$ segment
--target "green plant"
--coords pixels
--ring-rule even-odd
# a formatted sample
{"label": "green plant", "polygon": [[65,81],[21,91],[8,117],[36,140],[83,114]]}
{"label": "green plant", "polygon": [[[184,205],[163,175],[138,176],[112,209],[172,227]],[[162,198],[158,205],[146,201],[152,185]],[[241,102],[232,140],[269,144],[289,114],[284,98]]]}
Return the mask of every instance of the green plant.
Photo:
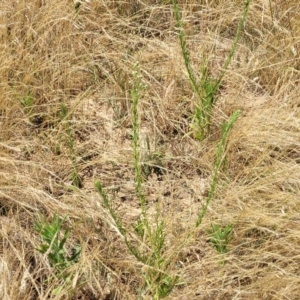
{"label": "green plant", "polygon": [[137,260],[141,262],[145,262],[146,258],[140,253],[136,246],[133,245],[128,239],[128,233],[127,229],[123,226],[122,221],[118,216],[115,211],[113,207],[113,204],[111,200],[103,189],[102,185],[98,180],[96,183],[95,181],[95,186],[98,192],[102,198],[103,200],[104,205],[108,211],[114,221],[117,228],[124,239],[124,241],[127,247],[133,256],[134,255],[137,259]]}
{"label": "green plant", "polygon": [[76,158],[77,158],[76,151],[75,141],[73,135],[73,133],[69,119],[69,114],[70,116],[67,106],[63,103],[61,103],[59,113],[59,120],[65,124],[66,139],[66,143],[68,147],[70,152],[70,156],[72,163],[72,170],[73,168],[71,175],[72,185],[78,188],[82,188],[83,185],[81,177],[79,174],[78,169],[78,164]]}
{"label": "green plant", "polygon": [[139,144],[139,133],[138,110],[138,104],[141,92],[144,88],[144,86],[141,82],[141,78],[139,72],[139,68],[138,64],[135,64],[133,72],[133,82],[131,90],[132,106],[132,111],[133,141],[133,147],[134,165],[136,185],[136,193],[137,193],[142,211],[143,222],[148,231],[149,229],[147,222],[146,209],[146,203],[145,198],[142,191],[142,174],[139,162],[140,161]]}
{"label": "green plant", "polygon": [[152,299],[158,300],[167,297],[173,289],[178,283],[179,281],[179,277],[173,277],[161,271],[161,270],[164,266],[163,265],[164,261],[160,261],[158,269],[156,268],[151,267],[145,268],[147,270],[143,273],[147,287],[148,288],[144,291],[144,295],[147,294],[147,290],[151,291]]}
{"label": "green plant", "polygon": [[[167,269],[170,262],[164,257],[165,237],[166,237],[165,230],[165,225],[164,221],[158,221],[159,213],[157,213],[156,222],[156,226],[151,235],[150,239],[151,250],[154,252],[147,259],[148,270],[143,274],[147,285],[147,289],[151,292],[152,298],[157,300],[164,298],[169,295],[173,288],[178,284],[179,280],[179,276],[172,276],[168,274]],[[155,211],[159,212],[158,207]]]}
{"label": "green plant", "polygon": [[55,268],[57,276],[61,277],[66,278],[65,272],[67,268],[77,262],[79,258],[81,251],[81,246],[77,245],[72,248],[72,255],[70,256],[66,254],[64,247],[70,233],[70,229],[66,229],[62,234],[62,226],[65,220],[63,220],[57,215],[55,215],[50,223],[46,221],[41,217],[39,221],[35,221],[35,229],[40,235],[43,241],[40,246],[37,250],[41,253],[46,255],[49,261],[51,266]]}
{"label": "green plant", "polygon": [[149,271],[145,275],[145,280],[150,291],[154,299],[160,299],[165,297],[170,293],[177,281],[177,278],[172,277],[162,270],[163,269],[167,268],[168,263],[163,256],[165,241],[165,226],[164,221],[159,221],[159,208],[156,209],[156,225],[151,228],[149,224],[149,219],[147,215],[146,202],[142,189],[142,182],[143,178],[140,164],[139,141],[139,129],[140,127],[138,121],[138,104],[141,92],[145,87],[141,81],[138,64],[134,65],[133,78],[133,85],[131,90],[132,106],[133,141],[134,164],[136,184],[136,192],[139,198],[141,208],[142,212],[135,229],[139,233],[142,238],[147,240],[151,250],[147,258],[147,265],[150,266]]}
{"label": "green plant", "polygon": [[233,224],[224,226],[216,224],[211,224],[211,230],[206,231],[210,236],[209,240],[213,245],[219,254],[227,253],[229,250],[227,247],[232,238],[232,234]]}
{"label": "green plant", "polygon": [[219,175],[219,172],[223,165],[226,157],[225,155],[227,142],[227,137],[229,132],[231,128],[238,118],[241,112],[239,111],[235,111],[231,116],[229,120],[222,125],[222,137],[217,149],[216,161],[215,162],[211,185],[210,184],[210,189],[204,205],[199,215],[196,223],[196,227],[198,227],[201,223],[207,211],[208,206],[214,195]]}
{"label": "green plant", "polygon": [[138,105],[141,93],[145,86],[142,84],[139,72],[139,67],[136,63],[133,70],[133,79],[131,91],[132,107],[132,123],[133,131],[132,135],[133,147],[133,163],[135,175],[136,188],[136,192],[141,209],[141,214],[133,228],[138,237],[139,245],[134,244],[129,238],[129,230],[123,226],[122,221],[117,215],[114,209],[112,202],[104,191],[100,182],[96,182],[95,185],[103,200],[104,204],[115,223],[116,226],[123,237],[128,250],[136,257],[138,261],[143,263],[147,267],[147,271],[143,273],[145,280],[145,287],[143,293],[146,294],[150,293],[153,299],[161,299],[167,296],[178,282],[178,278],[168,274],[167,269],[169,265],[169,261],[164,257],[165,237],[165,224],[163,220],[160,220],[160,210],[157,206],[156,222],[150,226],[149,222],[149,218],[147,214],[147,203],[142,188],[143,175],[140,163],[139,140],[139,124]]}
{"label": "green plant", "polygon": [[96,182],[95,186],[102,198],[105,206],[109,212],[110,215],[114,221],[117,228],[124,239],[125,244],[128,249],[136,258],[140,262],[147,266],[147,270],[143,274],[145,280],[146,288],[143,289],[143,294],[146,294],[150,292],[153,299],[161,299],[167,296],[177,284],[179,280],[178,276],[173,277],[164,271],[168,266],[169,262],[163,257],[163,251],[165,240],[165,235],[164,231],[165,227],[163,221],[159,221],[157,215],[156,226],[151,232],[151,236],[145,227],[145,223],[140,217],[137,223],[134,227],[134,230],[139,237],[141,245],[147,242],[146,248],[143,246],[140,248],[132,241],[129,238],[132,234],[123,226],[121,218],[118,217],[113,207],[113,203],[104,190],[100,182]]}
{"label": "green plant", "polygon": [[26,113],[26,114],[30,114],[32,111],[32,107],[34,103],[34,99],[31,95],[29,91],[26,96],[21,99],[21,103],[24,108],[24,109]]}
{"label": "green plant", "polygon": [[43,117],[34,113],[34,111],[35,105],[34,107],[35,100],[31,93],[29,92],[27,92],[26,96],[21,98],[20,100],[22,107],[23,105],[24,112],[28,118],[28,119],[32,124],[37,125],[41,124],[43,120]]}
{"label": "green plant", "polygon": [[210,131],[210,128],[212,111],[216,103],[217,93],[234,54],[241,34],[242,29],[245,23],[248,10],[251,0],[246,1],[242,17],[237,29],[237,32],[230,52],[225,62],[223,69],[218,78],[212,78],[209,73],[208,63],[205,56],[202,63],[200,83],[191,66],[190,54],[187,46],[186,37],[181,18],[177,0],[173,0],[173,7],[180,44],[181,50],[191,86],[197,97],[195,108],[190,125],[195,138],[201,141],[207,137]]}

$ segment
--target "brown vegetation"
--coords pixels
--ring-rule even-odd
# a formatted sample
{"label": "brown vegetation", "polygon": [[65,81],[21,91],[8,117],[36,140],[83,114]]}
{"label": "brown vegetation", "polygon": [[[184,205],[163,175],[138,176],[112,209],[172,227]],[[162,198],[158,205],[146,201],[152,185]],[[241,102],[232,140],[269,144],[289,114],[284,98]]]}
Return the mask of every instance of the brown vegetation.
{"label": "brown vegetation", "polygon": [[[33,1],[2,0],[0,6],[0,198],[0,299],[154,299],[144,276],[152,267],[137,260],[129,251],[122,236],[94,186],[95,181],[99,180],[112,200],[114,208],[136,244],[141,242],[131,229],[141,212],[136,192],[132,138],[132,102],[131,95],[133,67],[138,61],[142,83],[146,85],[138,104],[140,131],[140,164],[144,179],[142,187],[145,195],[150,223],[155,223],[157,211],[165,223],[166,242],[163,252],[168,264],[162,267],[162,271],[180,279],[166,299],[299,299],[300,279],[300,101],[299,67],[300,4],[297,0],[275,1],[256,0],[251,4],[236,52],[220,88],[211,120],[211,134],[201,142],[193,137],[190,124],[196,101],[186,73],[175,24],[172,1],[146,0],[109,1],[103,0],[87,0],[74,3],[70,0]],[[211,76],[218,76],[230,51],[243,10],[244,0],[180,1],[179,5],[193,68],[200,79],[202,62],[206,58]],[[36,250],[41,242],[41,237],[34,229],[34,223],[42,214],[49,222],[56,213],[67,218],[65,225],[72,229],[66,247],[67,252],[76,241],[82,248],[80,259],[67,270],[74,275],[71,282],[61,282],[46,257]],[[219,174],[216,191],[201,225],[195,230],[195,223],[210,188],[218,143],[222,134],[221,126],[237,108],[242,112],[229,134],[225,154],[225,163]],[[234,225],[228,253],[219,254],[209,240],[208,231],[212,224]],[[74,173],[78,172],[80,183],[74,182]],[[63,290],[53,293],[63,283]],[[64,105],[68,110],[62,115]]]}

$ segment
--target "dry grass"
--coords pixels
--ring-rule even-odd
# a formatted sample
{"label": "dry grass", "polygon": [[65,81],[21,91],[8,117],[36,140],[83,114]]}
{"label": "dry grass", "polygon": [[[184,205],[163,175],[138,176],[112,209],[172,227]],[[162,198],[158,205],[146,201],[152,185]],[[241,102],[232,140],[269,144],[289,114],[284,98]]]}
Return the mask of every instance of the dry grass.
{"label": "dry grass", "polygon": [[[117,1],[93,0],[83,1],[77,13],[72,1],[60,0],[44,1],[40,0],[22,1],[1,0],[0,13],[0,223],[0,299],[138,299],[145,284],[143,276],[149,269],[130,254],[94,186],[96,179],[103,184],[125,226],[129,229],[140,214],[139,202],[135,190],[133,162],[131,104],[130,92],[133,65],[139,61],[143,83],[147,85],[139,104],[141,155],[142,169],[146,175],[143,185],[151,221],[158,209],[165,221],[166,243],[163,255],[171,261],[164,271],[173,276],[179,276],[181,284],[175,287],[167,299],[299,299],[300,279],[300,177],[300,141],[299,68],[300,4],[295,0],[273,2],[261,0],[251,3],[246,25],[231,65],[225,76],[212,119],[210,136],[201,143],[190,135],[189,119],[195,106],[195,99],[185,71],[170,1],[139,0]],[[243,8],[243,0],[214,1],[180,1],[193,67],[198,71],[204,56],[208,57],[212,75],[219,74],[230,49]],[[51,292],[63,283],[56,278],[47,258],[37,251],[41,240],[34,228],[34,222],[40,214],[50,220],[55,213],[68,217],[67,224],[72,230],[67,247],[77,240],[83,248],[80,261],[69,268],[74,277],[57,296]],[[221,135],[221,125],[237,108],[243,112],[230,133],[226,153],[226,165],[220,174],[216,192],[202,223],[184,244],[184,239],[193,229],[211,182],[217,144]],[[220,256],[209,241],[207,231],[212,223],[234,224],[233,238],[228,246],[230,251],[222,256],[226,263],[220,263]],[[71,185],[74,162],[84,185],[79,189]],[[68,145],[67,122],[75,143],[75,162]],[[68,108],[68,116],[62,121],[58,115],[63,102]],[[151,299],[151,293],[144,293],[144,299]]]}

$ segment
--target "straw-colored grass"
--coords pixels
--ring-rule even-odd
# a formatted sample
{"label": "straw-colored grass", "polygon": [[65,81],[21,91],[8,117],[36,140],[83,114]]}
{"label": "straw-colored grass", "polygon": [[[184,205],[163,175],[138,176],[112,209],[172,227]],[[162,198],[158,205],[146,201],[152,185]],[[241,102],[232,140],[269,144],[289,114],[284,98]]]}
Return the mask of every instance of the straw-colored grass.
{"label": "straw-colored grass", "polygon": [[[300,281],[300,93],[299,74],[300,2],[295,0],[277,1],[251,0],[246,22],[230,65],[223,78],[210,119],[210,133],[201,142],[193,136],[191,124],[198,98],[191,87],[182,56],[172,1],[144,0],[111,1],[101,0],[82,0],[22,1],[2,0],[0,6],[0,275],[0,299],[30,299],[160,299],[160,288],[168,287],[168,280],[174,279],[175,285],[165,299],[299,299]],[[178,0],[191,66],[196,77],[201,80],[201,67],[206,60],[210,76],[219,78],[234,41],[245,3],[237,0],[187,1]],[[81,245],[81,256],[64,271],[71,277],[57,276],[57,269],[39,249],[43,240],[35,228],[35,221],[42,217],[50,223],[56,214],[64,218],[63,229],[71,230],[64,249],[69,256],[73,245]],[[145,86],[138,96],[136,120],[138,138],[135,158],[133,142],[132,90],[135,78],[132,72],[138,62],[141,83]],[[128,242],[149,259],[139,260],[126,245],[122,231],[95,188],[95,181],[100,182],[110,202],[110,207],[125,230]],[[212,223],[218,228],[233,226],[224,253],[219,253],[211,240]],[[222,149],[222,163],[216,172],[217,151],[222,138],[222,126],[237,109],[242,113],[229,131]],[[143,212],[136,186],[137,169],[142,177],[141,188],[149,236],[133,228]],[[158,224],[163,224],[164,246],[154,258],[150,255],[157,245],[154,239]],[[213,196],[198,228],[196,223],[209,194],[214,175],[218,175]],[[80,184],[73,183],[75,174],[81,179]]]}

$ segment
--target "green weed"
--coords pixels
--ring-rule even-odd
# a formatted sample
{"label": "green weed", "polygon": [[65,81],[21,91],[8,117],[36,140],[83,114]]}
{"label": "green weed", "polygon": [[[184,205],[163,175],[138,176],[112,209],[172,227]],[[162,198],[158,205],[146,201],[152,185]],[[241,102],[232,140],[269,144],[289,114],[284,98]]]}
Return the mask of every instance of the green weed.
{"label": "green weed", "polygon": [[142,211],[142,215],[143,219],[142,222],[144,222],[144,226],[149,230],[149,227],[147,223],[146,210],[146,203],[145,198],[143,194],[142,187],[142,174],[139,162],[140,162],[139,143],[139,131],[138,108],[138,104],[140,97],[140,93],[145,87],[141,82],[141,78],[139,72],[139,68],[138,64],[135,64],[133,72],[133,81],[131,90],[132,108],[132,117],[133,135],[132,133],[133,141],[133,147],[134,165],[136,185],[136,192],[139,198],[140,204]]}
{"label": "green weed", "polygon": [[39,125],[43,121],[43,117],[39,115],[35,114],[34,110],[35,106],[35,100],[31,93],[29,92],[28,92],[25,97],[21,98],[20,100],[22,107],[23,105],[24,112],[28,119],[30,123],[34,124],[35,125]]}
{"label": "green weed", "polygon": [[[185,33],[181,20],[179,7],[176,0],[173,0],[173,6],[176,23],[179,33],[179,40],[185,65],[193,91],[196,93],[197,97],[196,107],[191,122],[191,126],[195,138],[201,141],[207,137],[210,131],[211,118],[212,112],[216,102],[217,93],[234,54],[241,34],[242,29],[245,23],[248,10],[250,4],[250,0],[246,1],[242,17],[237,30],[236,36],[229,54],[226,60],[222,71],[218,78],[212,78],[209,74],[208,62],[207,62],[205,57],[202,63],[200,83],[194,72],[191,65],[190,54],[187,46]],[[196,226],[197,228],[200,224],[207,211],[208,206],[215,192],[219,171],[225,160],[225,151],[227,135],[231,127],[238,117],[240,113],[239,110],[232,115],[227,123],[223,124],[222,131],[222,137],[217,150],[217,156],[212,181],[207,199],[205,204],[197,219]]]}
{"label": "green weed", "polygon": [[211,230],[207,231],[210,237],[209,240],[213,245],[217,251],[217,252],[221,254],[226,253],[229,251],[228,246],[232,238],[232,233],[233,225],[228,225],[224,226],[216,224],[211,224]]}
{"label": "green weed", "polygon": [[30,115],[30,114],[32,111],[34,102],[34,98],[32,97],[30,93],[27,93],[27,95],[21,99],[21,103],[24,108],[24,109],[26,113],[26,114]]}
{"label": "green weed", "polygon": [[145,263],[146,259],[143,254],[139,251],[137,247],[131,243],[128,239],[128,233],[127,229],[123,226],[122,221],[118,216],[114,210],[112,201],[104,190],[100,182],[98,180],[96,183],[95,181],[95,186],[98,192],[102,198],[105,207],[108,211],[110,215],[113,219],[117,228],[124,239],[124,241],[127,247],[131,254],[135,256],[138,261]]}
{"label": "green weed", "polygon": [[190,127],[195,138],[201,141],[205,139],[209,135],[210,129],[212,111],[215,105],[217,98],[217,93],[234,54],[243,28],[245,23],[248,10],[251,0],[247,0],[246,2],[241,20],[238,26],[236,35],[230,52],[226,60],[222,71],[218,78],[212,78],[209,73],[208,63],[205,56],[202,65],[200,82],[195,74],[191,66],[190,53],[187,46],[186,37],[181,18],[180,11],[177,0],[173,0],[173,7],[180,44],[181,50],[191,86],[194,92],[197,96],[197,99],[194,112],[191,119]]}
{"label": "green weed", "polygon": [[231,116],[229,120],[222,125],[222,137],[219,143],[217,150],[216,160],[215,162],[213,174],[209,192],[204,205],[199,215],[196,223],[196,227],[198,227],[202,222],[203,218],[205,215],[207,211],[209,204],[211,201],[214,195],[217,184],[217,183],[219,176],[219,172],[223,165],[225,161],[226,155],[225,156],[227,141],[227,137],[229,132],[231,128],[238,118],[241,112],[239,111],[235,111]]}
{"label": "green weed", "polygon": [[100,182],[95,183],[96,188],[103,199],[104,205],[108,210],[115,223],[116,226],[123,237],[126,246],[130,253],[135,256],[137,260],[147,266],[143,274],[145,281],[145,286],[142,290],[143,296],[150,293],[153,299],[161,299],[167,296],[177,284],[179,280],[178,276],[173,277],[164,271],[168,266],[168,261],[164,258],[163,254],[165,242],[165,226],[163,221],[156,220],[156,227],[152,231],[150,236],[147,228],[145,228],[145,222],[140,218],[133,230],[138,234],[141,244],[147,241],[146,250],[145,247],[140,248],[136,245],[128,238],[131,234],[128,229],[123,226],[121,218],[118,217],[113,207],[113,204],[101,186]]}
{"label": "green weed", "polygon": [[139,71],[139,66],[135,64],[133,71],[133,79],[131,91],[132,107],[132,124],[133,130],[132,134],[133,148],[133,163],[135,175],[136,191],[141,209],[141,215],[136,223],[133,227],[134,232],[139,236],[140,246],[136,246],[128,238],[129,234],[129,230],[123,226],[121,219],[117,215],[114,209],[112,202],[104,191],[99,181],[95,183],[96,188],[103,199],[104,204],[114,221],[116,226],[123,237],[128,250],[136,257],[138,261],[148,266],[147,271],[143,273],[145,281],[145,287],[143,293],[148,294],[150,293],[153,299],[161,299],[167,296],[171,291],[178,281],[178,277],[172,277],[166,272],[169,264],[164,257],[165,237],[165,224],[163,220],[160,220],[160,209],[157,207],[156,223],[150,227],[145,196],[142,189],[142,185],[143,177],[140,163],[139,140],[139,127],[140,129],[138,110],[138,105],[142,90],[146,87],[141,82]]}
{"label": "green weed", "polygon": [[136,231],[143,234],[150,246],[151,251],[148,255],[146,264],[150,266],[149,271],[145,276],[145,280],[150,291],[154,299],[161,299],[167,296],[171,291],[177,279],[171,277],[162,270],[167,264],[163,256],[165,241],[165,222],[159,220],[159,210],[157,207],[156,226],[151,228],[149,225],[149,219],[147,215],[146,202],[142,189],[142,179],[143,181],[142,171],[140,165],[139,140],[139,130],[140,126],[138,122],[138,104],[141,92],[145,87],[141,82],[141,78],[139,74],[139,66],[135,65],[133,73],[133,86],[131,90],[132,106],[133,141],[134,164],[136,184],[136,191],[139,198],[142,212],[136,227]]}
{"label": "green weed", "polygon": [[66,229],[62,234],[62,226],[64,222],[58,215],[55,215],[50,222],[45,221],[42,217],[39,221],[35,221],[35,229],[40,235],[43,241],[40,246],[37,250],[41,253],[46,255],[49,261],[51,266],[55,268],[57,276],[60,277],[66,278],[66,269],[78,261],[81,251],[81,246],[77,245],[72,248],[72,255],[70,256],[66,254],[64,247],[70,233],[70,229]]}

